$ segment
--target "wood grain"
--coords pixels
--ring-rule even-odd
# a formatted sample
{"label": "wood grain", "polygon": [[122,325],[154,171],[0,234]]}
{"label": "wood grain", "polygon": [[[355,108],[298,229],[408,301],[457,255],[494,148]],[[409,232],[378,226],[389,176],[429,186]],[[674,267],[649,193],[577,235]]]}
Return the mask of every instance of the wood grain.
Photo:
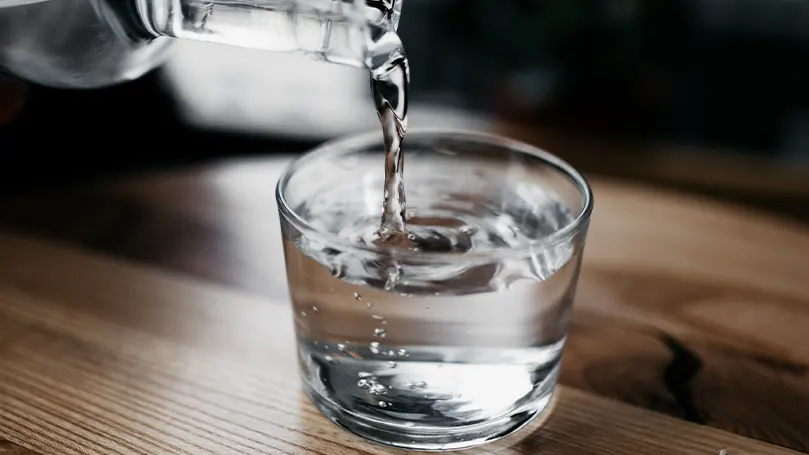
{"label": "wood grain", "polygon": [[0,454],[5,455],[34,455],[37,453],[35,452],[15,444],[9,441],[0,439]]}
{"label": "wood grain", "polygon": [[666,146],[653,146],[637,143],[631,144],[600,137],[592,137],[567,133],[548,127],[500,122],[495,129],[501,134],[540,146],[562,157],[581,169],[622,178],[629,178],[662,183],[674,183],[687,187],[755,195],[791,198],[805,202],[809,199],[809,187],[805,183],[809,175],[809,166],[802,162],[791,163],[762,158],[751,153],[744,154],[737,151]]}
{"label": "wood grain", "polygon": [[[98,257],[70,248],[12,235],[0,234],[0,248],[25,261],[0,269],[0,330],[19,334],[6,341],[0,351],[0,430],[14,441],[42,453],[211,453],[368,454],[403,453],[367,443],[336,428],[307,403],[298,385],[289,310],[284,305],[187,278]],[[503,441],[468,453],[495,454],[563,454],[630,453],[680,454],[713,453],[730,448],[756,454],[787,454],[791,451],[703,426],[696,425],[564,387],[557,396],[557,404],[546,422]]]}
{"label": "wood grain", "polygon": [[757,207],[805,223],[809,220],[809,163],[775,158],[750,151],[743,153],[738,150],[724,150],[699,147],[689,147],[621,140],[613,138],[575,134],[547,126],[522,124],[511,122],[499,122],[495,129],[501,134],[538,145],[562,157],[582,171],[702,194]]}
{"label": "wood grain", "polygon": [[[44,194],[18,195],[0,200],[0,400],[8,400],[14,419],[3,415],[7,402],[0,401],[0,435],[42,452],[55,453],[41,435],[103,453],[333,453],[328,440],[347,453],[389,453],[334,430],[300,397],[288,334],[290,327],[273,187],[284,160],[233,162]],[[480,453],[716,453],[725,446],[753,453],[783,453],[765,443],[809,453],[809,344],[803,329],[809,325],[809,229],[753,211],[640,186],[594,181],[597,202],[560,382],[566,385],[546,428],[522,434],[520,443],[490,446]],[[292,417],[277,417],[278,407],[295,409]],[[28,427],[7,424],[25,416]]]}
{"label": "wood grain", "polygon": [[274,196],[274,184],[286,160],[230,162],[217,167],[162,174],[108,184],[83,186],[66,190],[10,196],[0,201],[0,224],[28,233],[57,239],[97,251],[181,272],[264,295],[283,298],[287,296],[285,276],[277,271],[283,264],[278,221]]}

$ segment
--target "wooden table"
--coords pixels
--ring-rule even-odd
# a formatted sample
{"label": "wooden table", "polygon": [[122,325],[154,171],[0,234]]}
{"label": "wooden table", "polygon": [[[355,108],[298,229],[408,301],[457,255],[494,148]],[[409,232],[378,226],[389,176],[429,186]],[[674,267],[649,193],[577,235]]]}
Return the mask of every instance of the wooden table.
{"label": "wooden table", "polygon": [[[308,403],[298,384],[273,188],[284,159],[236,162],[7,198],[0,201],[0,435],[0,454],[174,453],[385,454],[404,452],[366,443],[331,424]],[[720,454],[783,454],[809,451],[809,228],[708,201],[618,183],[595,180],[596,207],[555,409],[546,420],[502,441],[466,453],[477,454]]]}

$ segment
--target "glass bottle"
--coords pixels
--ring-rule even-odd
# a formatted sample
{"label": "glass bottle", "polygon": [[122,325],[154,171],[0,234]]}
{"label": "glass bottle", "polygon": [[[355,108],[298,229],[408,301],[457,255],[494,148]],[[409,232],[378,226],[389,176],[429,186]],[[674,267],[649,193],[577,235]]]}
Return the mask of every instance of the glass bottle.
{"label": "glass bottle", "polygon": [[375,38],[397,29],[402,0],[0,0],[0,70],[42,85],[69,88],[94,88],[134,79],[162,63],[174,39],[188,39],[241,46],[277,52],[302,52],[330,62],[365,67],[371,64],[367,59]]}

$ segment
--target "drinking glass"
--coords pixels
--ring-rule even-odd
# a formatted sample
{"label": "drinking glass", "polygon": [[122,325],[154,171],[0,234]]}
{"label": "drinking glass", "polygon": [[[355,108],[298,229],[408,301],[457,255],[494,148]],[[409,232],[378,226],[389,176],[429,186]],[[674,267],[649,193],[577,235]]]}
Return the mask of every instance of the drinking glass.
{"label": "drinking glass", "polygon": [[347,430],[379,443],[411,449],[448,450],[474,446],[509,435],[546,409],[556,385],[593,202],[592,193],[584,177],[561,159],[526,144],[493,135],[454,131],[409,131],[404,143],[407,235],[407,245],[381,241],[378,234],[384,195],[384,154],[381,134],[368,134],[329,142],[293,162],[279,180],[277,191],[289,288],[293,307],[300,372],[306,393],[324,415]]}

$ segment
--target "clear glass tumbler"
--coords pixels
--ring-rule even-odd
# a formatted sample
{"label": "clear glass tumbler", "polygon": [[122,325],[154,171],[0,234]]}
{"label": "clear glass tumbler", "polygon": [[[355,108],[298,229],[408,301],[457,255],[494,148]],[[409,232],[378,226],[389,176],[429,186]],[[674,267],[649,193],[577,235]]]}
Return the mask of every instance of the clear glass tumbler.
{"label": "clear glass tumbler", "polygon": [[573,168],[555,156],[525,144],[495,136],[453,131],[410,131],[404,144],[409,247],[393,246],[377,240],[383,200],[384,159],[381,134],[371,134],[330,142],[293,162],[280,179],[277,190],[289,287],[293,306],[300,368],[304,387],[314,404],[333,422],[372,441],[399,447],[430,450],[465,448],[497,439],[517,430],[545,409],[555,388],[593,203],[592,193],[585,179]]}

